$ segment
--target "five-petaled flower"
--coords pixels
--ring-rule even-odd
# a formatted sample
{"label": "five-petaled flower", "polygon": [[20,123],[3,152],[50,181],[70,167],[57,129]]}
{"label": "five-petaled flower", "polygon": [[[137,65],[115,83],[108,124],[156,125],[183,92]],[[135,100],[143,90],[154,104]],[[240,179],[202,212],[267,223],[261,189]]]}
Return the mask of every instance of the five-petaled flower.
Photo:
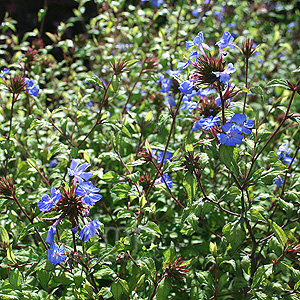
{"label": "five-petaled flower", "polygon": [[253,120],[247,120],[246,122],[247,116],[244,114],[235,114],[231,119],[232,122],[235,123],[237,128],[243,133],[247,135],[251,133],[252,132],[251,130],[254,126]]}
{"label": "five-petaled flower", "polygon": [[208,130],[212,128],[217,125],[219,125],[220,118],[212,116],[209,117],[205,118],[204,118],[200,120],[196,121],[192,129],[192,131],[195,131],[201,128],[204,130]]}
{"label": "five-petaled flower", "polygon": [[97,219],[90,222],[87,222],[87,220],[85,225],[79,233],[79,238],[82,239],[84,238],[85,243],[86,242],[95,234],[99,235],[99,233],[98,229],[100,225],[99,220]]}
{"label": "five-petaled flower", "polygon": [[47,250],[47,258],[51,264],[56,265],[56,264],[64,262],[66,258],[65,251],[65,249],[63,245],[59,246],[55,243],[54,243],[50,245],[50,249]]}
{"label": "five-petaled flower", "polygon": [[223,84],[228,85],[230,77],[229,75],[236,71],[232,63],[229,63],[226,69],[222,72],[212,72],[218,79],[219,77],[220,82],[225,83]]}
{"label": "five-petaled flower", "polygon": [[179,87],[179,90],[185,95],[191,94],[193,90],[194,82],[191,80],[186,80],[188,81],[184,81]]}
{"label": "five-petaled flower", "polygon": [[283,143],[285,144],[282,144],[279,148],[277,152],[278,156],[278,158],[282,160],[284,162],[288,164],[291,164],[292,160],[292,158],[287,154],[290,153],[291,149],[287,146],[287,143]]}
{"label": "five-petaled flower", "polygon": [[224,32],[224,33],[220,41],[219,41],[215,44],[220,47],[222,49],[227,48],[225,47],[230,47],[232,50],[234,47],[235,46],[231,43],[234,41],[234,37],[228,32]]}
{"label": "five-petaled flower", "polygon": [[241,133],[240,129],[232,122],[228,122],[222,126],[222,128],[225,133],[218,133],[217,136],[221,144],[223,144],[226,146],[235,146],[241,144],[243,137],[240,133]]}
{"label": "five-petaled flower", "polygon": [[87,181],[88,180],[93,176],[93,173],[88,172],[84,172],[90,165],[89,163],[85,163],[81,165],[79,165],[80,163],[80,159],[73,159],[71,163],[71,165],[69,169],[68,167],[68,172],[69,176],[74,176],[81,184],[83,181],[83,179]]}
{"label": "five-petaled flower", "polygon": [[76,186],[76,196],[77,196],[81,197],[81,201],[85,204],[91,206],[98,201],[102,199],[102,195],[97,194],[100,190],[100,189],[95,187],[92,183],[93,182],[83,182]]}
{"label": "five-petaled flower", "polygon": [[39,90],[40,92],[40,88],[39,86],[36,82],[35,80],[32,80],[28,78],[25,78],[25,82],[27,86],[26,89],[29,95],[34,96],[38,96]]}
{"label": "five-petaled flower", "polygon": [[47,194],[43,194],[42,197],[41,201],[37,204],[38,208],[42,211],[48,211],[55,205],[60,201],[62,194],[61,196],[61,192],[54,187],[51,187],[51,197]]}

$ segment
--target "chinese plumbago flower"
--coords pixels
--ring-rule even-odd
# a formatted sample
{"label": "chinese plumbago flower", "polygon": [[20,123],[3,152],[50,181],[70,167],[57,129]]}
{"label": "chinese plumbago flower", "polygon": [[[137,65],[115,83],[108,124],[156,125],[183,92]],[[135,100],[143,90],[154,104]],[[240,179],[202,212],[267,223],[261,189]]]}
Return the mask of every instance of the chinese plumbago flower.
{"label": "chinese plumbago flower", "polygon": [[216,90],[214,89],[207,88],[203,89],[200,89],[197,94],[198,96],[202,97],[206,97],[208,96],[216,93]]}
{"label": "chinese plumbago flower", "polygon": [[83,182],[78,185],[77,184],[76,192],[76,196],[77,196],[81,197],[81,201],[85,204],[90,206],[94,204],[98,201],[102,199],[102,195],[97,194],[100,190],[100,189],[95,187],[92,183],[93,182]]}
{"label": "chinese plumbago flower", "polygon": [[231,119],[232,122],[235,123],[237,128],[243,133],[247,135],[251,133],[252,132],[251,129],[255,127],[254,126],[253,120],[247,120],[246,122],[247,116],[244,114],[235,114]]}
{"label": "chinese plumbago flower", "polygon": [[191,46],[196,46],[202,53],[206,58],[206,55],[203,49],[204,48],[210,51],[212,51],[211,50],[207,44],[203,43],[204,37],[203,33],[201,32],[200,31],[196,37],[195,37],[193,41],[187,41],[186,44],[186,48],[193,47]]}
{"label": "chinese plumbago flower", "polygon": [[220,41],[217,42],[216,45],[219,46],[220,49],[225,49],[223,48],[230,47],[232,49],[234,49],[234,45],[231,43],[234,41],[234,37],[228,32],[224,32],[224,33]]}
{"label": "chinese plumbago flower", "polygon": [[[161,164],[162,160],[164,154],[164,151],[162,151],[156,154],[157,151],[156,150],[152,150],[151,152],[152,156],[156,159],[159,164],[160,162]],[[167,151],[166,152],[165,157],[163,163],[167,162],[165,161],[171,159],[173,155],[171,152]]]}
{"label": "chinese plumbago flower", "polygon": [[85,163],[81,165],[80,164],[80,159],[73,159],[71,163],[71,165],[69,169],[68,167],[68,172],[69,176],[74,176],[76,180],[75,183],[75,185],[77,180],[78,180],[80,184],[83,180],[89,180],[93,175],[92,173],[88,172],[84,172],[90,165],[89,163]]}
{"label": "chinese plumbago flower", "polygon": [[225,83],[223,84],[228,85],[230,77],[229,75],[235,72],[236,70],[233,65],[232,63],[229,63],[226,69],[222,72],[212,72],[218,79],[219,77],[220,82]]}
{"label": "chinese plumbago flower", "polygon": [[185,62],[179,62],[177,63],[177,67],[183,69],[187,68],[192,62],[192,58],[195,57],[197,57],[198,53],[197,51],[192,51],[194,52],[191,52],[189,57],[187,61]]}
{"label": "chinese plumbago flower", "polygon": [[165,102],[166,106],[170,108],[176,106],[176,103],[174,99],[171,95],[167,94],[169,95],[166,95],[166,99]]}
{"label": "chinese plumbago flower", "polygon": [[84,240],[86,242],[95,234],[100,235],[98,229],[100,225],[99,220],[97,219],[93,221],[89,222],[88,223],[84,217],[85,225],[81,231],[79,233],[79,238]]}
{"label": "chinese plumbago flower", "polygon": [[185,95],[191,94],[193,90],[194,82],[192,80],[188,80],[184,82],[179,86],[179,88],[178,89]]}
{"label": "chinese plumbago flower", "polygon": [[[165,173],[164,175],[163,173],[163,176],[166,182],[168,187],[170,188],[168,189],[172,189],[173,185],[173,181],[172,180],[168,174],[169,173]],[[160,184],[164,183],[164,181],[160,175],[159,178],[155,180],[155,184],[158,185],[156,184]]]}
{"label": "chinese plumbago flower", "polygon": [[174,71],[170,69],[169,69],[165,72],[169,75],[172,76],[176,75],[180,75],[182,73],[182,69],[179,69]]}
{"label": "chinese plumbago flower", "polygon": [[65,249],[63,245],[59,246],[55,243],[54,243],[50,245],[50,249],[47,250],[47,258],[51,264],[56,265],[56,264],[64,262],[66,258],[65,251]]}
{"label": "chinese plumbago flower", "polygon": [[41,201],[37,204],[39,209],[42,211],[48,211],[55,205],[60,201],[62,194],[61,196],[61,192],[54,187],[51,187],[51,197],[47,194],[43,194],[42,197]]}
{"label": "chinese plumbago flower", "polygon": [[284,180],[285,179],[282,179],[279,175],[275,180],[276,186],[279,187],[283,184]]}
{"label": "chinese plumbago flower", "polygon": [[0,77],[4,77],[4,75],[8,73],[10,70],[10,68],[4,68],[0,73]]}
{"label": "chinese plumbago flower", "polygon": [[26,88],[26,92],[27,91],[29,95],[34,96],[38,96],[39,91],[40,93],[40,88],[38,84],[37,84],[35,80],[32,80],[28,78],[25,78],[25,82],[27,86]]}
{"label": "chinese plumbago flower", "polygon": [[242,141],[243,137],[239,128],[233,122],[229,122],[220,127],[223,129],[224,133],[218,133],[217,136],[220,143],[225,145],[226,146],[233,146],[240,145]]}
{"label": "chinese plumbago flower", "polygon": [[91,181],[84,182],[83,180],[89,180],[94,174],[84,171],[91,165],[87,163],[80,164],[80,159],[73,159],[70,168],[68,168],[69,175],[74,177],[72,187],[66,189],[62,186],[63,193],[62,193],[54,187],[51,188],[51,196],[44,193],[41,200],[38,204],[39,209],[42,211],[48,211],[53,207],[60,215],[53,225],[50,228],[47,235],[46,242],[50,244],[50,249],[47,253],[47,257],[52,264],[60,263],[65,260],[64,249],[55,244],[55,235],[57,231],[57,225],[66,217],[71,223],[72,228],[78,228],[75,232],[72,230],[73,234],[75,234],[80,226],[80,219],[83,219],[85,225],[79,233],[79,238],[81,239],[85,236],[84,241],[87,241],[95,233],[99,234],[98,229],[100,225],[98,220],[89,223],[86,218],[89,214],[89,208],[103,197],[99,193],[100,189],[95,187]]}
{"label": "chinese plumbago flower", "polygon": [[287,143],[283,143],[285,144],[282,144],[279,148],[277,152],[278,156],[279,159],[283,161],[283,162],[289,164],[287,165],[291,164],[292,160],[292,158],[287,154],[290,153],[291,149],[287,146]]}
{"label": "chinese plumbago flower", "polygon": [[204,118],[200,120],[196,121],[192,129],[192,131],[195,131],[201,128],[206,131],[214,127],[219,125],[220,118],[212,116],[209,117],[205,118]]}

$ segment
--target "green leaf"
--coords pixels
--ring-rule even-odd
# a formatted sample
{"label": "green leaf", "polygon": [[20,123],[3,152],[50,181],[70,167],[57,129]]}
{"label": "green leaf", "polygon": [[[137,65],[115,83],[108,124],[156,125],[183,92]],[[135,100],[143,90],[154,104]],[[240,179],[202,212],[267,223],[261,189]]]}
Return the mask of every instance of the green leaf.
{"label": "green leaf", "polygon": [[37,277],[39,280],[44,290],[48,290],[48,281],[49,283],[51,273],[43,269],[41,269],[37,271]]}
{"label": "green leaf", "polygon": [[9,277],[9,281],[12,286],[19,290],[21,290],[22,282],[22,278],[21,273],[16,269],[14,269],[10,271]]}
{"label": "green leaf", "polygon": [[289,85],[287,80],[283,79],[274,79],[270,81],[265,85],[265,88],[275,87],[277,86],[282,87],[286,89],[291,89]]}
{"label": "green leaf", "polygon": [[257,286],[258,286],[263,283],[266,278],[272,274],[273,268],[273,264],[267,264],[269,265],[264,265],[259,267],[255,273],[252,286],[252,289]]}
{"label": "green leaf", "polygon": [[151,111],[149,111],[146,116],[145,119],[146,122],[150,122],[151,121],[153,112]]}
{"label": "green leaf", "polygon": [[137,261],[137,262],[143,272],[148,276],[149,276],[152,281],[154,281],[156,276],[156,269],[154,261],[152,258],[151,258],[144,257]]}
{"label": "green leaf", "polygon": [[129,131],[126,126],[122,126],[122,131],[127,137],[131,138],[131,135]]}
{"label": "green leaf", "polygon": [[165,258],[164,262],[164,266],[166,266],[170,261],[174,261],[176,257],[176,251],[174,243],[171,241],[170,247],[164,252],[164,258]]}
{"label": "green leaf", "polygon": [[4,244],[4,248],[6,249],[9,245],[9,236],[6,230],[3,226],[0,226],[0,238],[3,244]]}
{"label": "green leaf", "polygon": [[265,218],[263,217],[259,211],[253,208],[250,211],[250,217],[251,221],[256,222],[259,220],[265,222],[267,222]]}
{"label": "green leaf", "polygon": [[16,264],[17,263],[15,257],[14,253],[13,255],[12,247],[10,244],[9,247],[7,249],[7,259],[12,262]]}
{"label": "green leaf", "polygon": [[220,145],[219,151],[220,159],[226,166],[228,169],[236,175],[239,176],[239,168],[237,164],[237,160],[238,158],[239,152],[237,148],[233,146],[230,146]]}
{"label": "green leaf", "polygon": [[126,198],[127,197],[129,192],[131,189],[131,188],[128,184],[123,182],[124,183],[119,183],[114,186],[111,190],[114,194],[115,193],[118,197],[122,198]]}
{"label": "green leaf", "polygon": [[284,249],[287,241],[287,237],[285,233],[282,228],[273,221],[269,219],[269,223],[278,241]]}
{"label": "green leaf", "polygon": [[123,294],[125,293],[127,294],[129,293],[129,289],[128,285],[126,281],[122,279],[118,279],[118,280],[112,283],[111,287],[111,291],[113,295],[114,299],[119,300],[117,299],[121,299]]}
{"label": "green leaf", "polygon": [[190,205],[193,201],[196,193],[197,186],[197,183],[195,178],[194,175],[189,172],[187,172],[185,176],[185,178],[183,184],[187,192]]}
{"label": "green leaf", "polygon": [[157,292],[156,296],[157,300],[166,300],[169,295],[171,288],[171,280],[169,278],[165,277],[160,281],[160,282],[157,288]]}
{"label": "green leaf", "polygon": [[105,85],[101,79],[97,76],[93,76],[88,78],[87,79],[86,77],[85,82],[87,82],[96,86],[97,86],[102,89],[105,88]]}
{"label": "green leaf", "polygon": [[144,194],[140,197],[139,198],[139,202],[140,208],[142,208],[146,205],[147,201],[145,195]]}
{"label": "green leaf", "polygon": [[223,233],[227,240],[231,245],[233,251],[237,250],[237,249],[244,241],[246,237],[246,234],[243,226],[242,219],[231,223],[226,224],[223,229]]}
{"label": "green leaf", "polygon": [[158,225],[153,222],[149,221],[146,226],[150,228],[151,230],[155,231],[158,235],[162,235],[162,233],[158,226]]}

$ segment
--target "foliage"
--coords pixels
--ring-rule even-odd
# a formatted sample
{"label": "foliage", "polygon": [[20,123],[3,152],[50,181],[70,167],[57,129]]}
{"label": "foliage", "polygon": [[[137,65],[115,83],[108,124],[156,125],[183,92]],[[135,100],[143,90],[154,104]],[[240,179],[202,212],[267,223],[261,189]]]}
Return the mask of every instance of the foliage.
{"label": "foliage", "polygon": [[[42,32],[47,13],[47,5],[39,11],[38,18],[42,26],[20,36],[15,28],[17,23],[7,12],[1,25],[0,124],[0,210],[0,299],[179,299],[299,299],[300,274],[299,269],[299,201],[300,197],[299,152],[300,147],[299,118],[300,101],[299,60],[299,9],[297,1],[238,1],[130,1],[74,0],[77,4],[72,17],[57,27],[57,32]],[[78,23],[84,29],[72,37],[67,32]],[[91,5],[95,10],[95,16],[87,19],[86,10]]]}

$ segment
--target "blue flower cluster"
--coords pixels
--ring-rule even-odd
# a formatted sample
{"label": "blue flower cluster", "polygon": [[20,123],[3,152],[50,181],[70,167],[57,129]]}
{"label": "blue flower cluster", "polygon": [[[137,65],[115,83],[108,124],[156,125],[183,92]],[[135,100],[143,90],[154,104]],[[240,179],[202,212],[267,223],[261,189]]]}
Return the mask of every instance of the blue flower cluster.
{"label": "blue flower cluster", "polygon": [[[151,152],[152,156],[156,159],[158,163],[161,163],[164,155],[164,151],[158,152],[156,156],[156,150],[152,150]],[[173,182],[171,178],[168,173],[164,173],[163,176],[169,189],[172,189],[173,185]],[[167,151],[166,152],[165,157],[163,161],[163,164],[168,160],[172,158],[173,154],[171,152]],[[160,175],[157,180],[156,178],[155,184],[163,184],[164,182],[162,177]]]}
{"label": "blue flower cluster", "polygon": [[225,124],[221,127],[223,129],[224,133],[218,133],[217,136],[221,144],[223,144],[226,146],[235,146],[241,144],[243,137],[242,133],[247,135],[251,133],[252,132],[252,128],[254,128],[254,124],[252,120],[246,120],[247,116],[243,114],[235,114],[231,119],[230,121]]}
{"label": "blue flower cluster", "polygon": [[[47,235],[46,242],[50,244],[50,248],[47,252],[47,256],[50,263],[55,264],[63,262],[66,257],[64,253],[64,245],[59,246],[54,242],[57,226],[64,217],[69,217],[72,223],[77,225],[72,229],[73,233],[77,233],[79,224],[78,219],[74,219],[74,215],[81,216],[85,225],[78,234],[79,238],[84,240],[86,242],[95,234],[99,235],[98,229],[100,224],[98,219],[88,222],[87,219],[89,207],[93,205],[97,202],[102,199],[102,195],[98,194],[101,190],[95,187],[91,181],[83,181],[88,180],[94,175],[86,170],[90,165],[89,163],[80,164],[80,159],[73,159],[70,168],[68,168],[68,174],[73,177],[73,187],[68,192],[64,189],[64,194],[54,187],[51,187],[51,195],[43,194],[41,200],[37,205],[40,210],[44,212],[51,210],[54,206],[57,210],[62,212],[60,216],[50,228]],[[74,204],[73,208],[82,210],[80,212],[76,211],[72,212],[71,203]],[[69,202],[71,198],[73,202]]]}
{"label": "blue flower cluster", "polygon": [[283,161],[281,162],[288,163],[286,164],[290,165],[292,161],[292,158],[287,154],[290,153],[291,149],[287,146],[287,143],[283,143],[285,144],[282,144],[279,148],[277,152],[278,156],[279,159]]}
{"label": "blue flower cluster", "polygon": [[[188,80],[184,81],[178,88],[184,95],[183,100],[183,106],[181,110],[187,109],[189,113],[193,114],[192,110],[198,109],[198,103],[191,101],[192,97],[196,95],[203,97],[206,97],[215,93],[216,92],[214,89],[206,88],[201,90],[198,86],[194,91],[196,79],[191,75]],[[211,60],[213,60],[212,56],[207,56],[204,49],[211,51],[210,47],[204,43],[204,36],[202,32],[199,32],[193,41],[186,41],[186,48],[196,47],[196,51],[191,52],[187,62],[180,62],[176,65],[181,70],[187,68],[191,64],[196,67],[197,61],[201,60],[199,56],[203,56],[203,59],[209,64]],[[225,69],[220,69],[210,70],[210,74],[215,75],[215,83],[219,82],[225,85],[229,86],[230,75],[236,71],[236,70],[231,62]],[[220,48],[219,55],[219,64],[225,54],[224,49],[228,47],[230,48],[234,48],[233,42],[235,38],[228,32],[224,32],[222,39],[215,44]],[[220,106],[221,102],[217,97],[215,100],[215,105]],[[230,103],[230,100],[227,100],[226,105],[227,107]],[[192,61],[195,57],[195,62]]]}

